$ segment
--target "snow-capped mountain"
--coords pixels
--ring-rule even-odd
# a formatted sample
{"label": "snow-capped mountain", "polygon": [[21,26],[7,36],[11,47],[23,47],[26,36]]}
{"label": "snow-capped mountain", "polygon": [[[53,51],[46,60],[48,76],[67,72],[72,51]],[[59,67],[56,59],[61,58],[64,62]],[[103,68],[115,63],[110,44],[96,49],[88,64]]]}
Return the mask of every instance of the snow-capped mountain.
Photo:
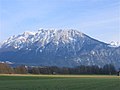
{"label": "snow-capped mountain", "polygon": [[38,32],[34,33],[36,32],[28,32],[28,31],[23,33],[23,34],[17,36],[13,36],[11,37],[2,44],[3,49],[4,48],[11,47],[16,49],[20,49],[19,50],[23,48],[29,48],[30,45],[35,43],[36,41],[38,44],[39,49],[40,47],[44,47],[44,45],[46,45],[51,42],[57,45],[60,43],[64,43],[64,44],[66,43],[75,42],[75,40],[78,36],[82,38],[85,36],[80,32],[73,30],[46,30],[40,29],[42,30],[38,30]]}
{"label": "snow-capped mountain", "polygon": [[109,46],[114,47],[119,47],[120,46],[119,42],[116,42],[112,41]]}
{"label": "snow-capped mountain", "polygon": [[13,62],[17,64],[37,65],[54,66],[64,66],[69,67],[81,65],[97,65],[102,66],[109,63],[114,64],[118,69],[120,66],[120,47],[111,47],[110,45],[103,42],[101,42],[90,37],[76,30],[71,29],[69,30],[47,30],[41,29],[36,32],[28,32],[30,31],[25,32],[22,34],[15,36],[10,37],[10,38],[2,43],[0,47],[0,61],[8,61]]}

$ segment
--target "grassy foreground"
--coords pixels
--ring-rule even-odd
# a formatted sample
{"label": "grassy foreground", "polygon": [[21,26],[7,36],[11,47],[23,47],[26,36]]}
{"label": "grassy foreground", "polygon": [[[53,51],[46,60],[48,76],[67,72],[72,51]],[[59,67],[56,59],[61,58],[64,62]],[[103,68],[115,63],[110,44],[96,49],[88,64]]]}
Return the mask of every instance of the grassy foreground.
{"label": "grassy foreground", "polygon": [[89,75],[0,75],[0,90],[120,90],[120,77],[116,76],[111,76]]}

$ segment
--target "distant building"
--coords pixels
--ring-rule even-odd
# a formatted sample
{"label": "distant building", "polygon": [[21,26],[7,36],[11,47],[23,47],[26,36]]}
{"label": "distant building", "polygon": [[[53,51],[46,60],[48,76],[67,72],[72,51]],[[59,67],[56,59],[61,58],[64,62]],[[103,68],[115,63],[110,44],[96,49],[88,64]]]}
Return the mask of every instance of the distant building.
{"label": "distant building", "polygon": [[56,75],[56,72],[51,73],[54,75]]}

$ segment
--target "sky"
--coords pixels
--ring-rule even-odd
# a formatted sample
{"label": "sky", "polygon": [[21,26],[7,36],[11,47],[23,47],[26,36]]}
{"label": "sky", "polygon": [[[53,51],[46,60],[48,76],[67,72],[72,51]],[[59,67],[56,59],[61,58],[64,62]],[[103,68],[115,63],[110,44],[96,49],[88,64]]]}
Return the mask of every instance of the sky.
{"label": "sky", "polygon": [[111,41],[118,42],[120,43],[120,0],[0,0],[0,42],[1,42],[7,39],[11,36],[20,34],[26,31],[36,31],[40,28],[47,29],[75,29],[103,42],[110,43]]}

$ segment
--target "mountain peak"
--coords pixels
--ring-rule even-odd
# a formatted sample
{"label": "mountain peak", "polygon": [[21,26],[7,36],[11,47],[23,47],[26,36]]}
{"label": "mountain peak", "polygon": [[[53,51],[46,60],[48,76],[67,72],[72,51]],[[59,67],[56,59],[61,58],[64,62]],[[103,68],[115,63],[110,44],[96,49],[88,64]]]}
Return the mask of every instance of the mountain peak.
{"label": "mountain peak", "polygon": [[110,46],[113,47],[119,47],[120,45],[120,43],[118,42],[111,41]]}
{"label": "mountain peak", "polygon": [[38,43],[37,45],[40,47],[45,45],[51,42],[56,43],[54,44],[58,44],[62,42],[63,43],[69,43],[74,41],[78,38],[84,38],[84,34],[78,31],[73,29],[69,29],[65,30],[64,28],[64,30],[62,29],[56,30],[58,29],[40,29],[36,32],[25,31],[23,34],[20,34],[16,36],[15,35],[11,37],[2,44],[2,47],[7,47],[5,48],[10,47],[14,47],[15,49],[19,48],[20,49],[25,47],[29,47],[28,46],[35,43],[35,42],[39,42]]}
{"label": "mountain peak", "polygon": [[27,31],[19,35],[13,36],[11,37],[3,43],[0,47],[0,59],[3,61],[7,61],[12,60],[12,62],[21,63],[32,65],[43,65],[48,66],[46,65],[61,66],[69,66],[88,65],[96,65],[103,66],[103,65],[111,63],[116,65],[116,67],[120,67],[120,48],[114,47],[110,47],[108,44],[101,42],[86,35],[85,34],[73,29],[64,29],[66,30],[61,29],[57,30],[58,29],[39,29],[39,30],[35,32],[31,32]]}
{"label": "mountain peak", "polygon": [[25,31],[23,34],[24,36],[29,35],[35,35],[35,32]]}

